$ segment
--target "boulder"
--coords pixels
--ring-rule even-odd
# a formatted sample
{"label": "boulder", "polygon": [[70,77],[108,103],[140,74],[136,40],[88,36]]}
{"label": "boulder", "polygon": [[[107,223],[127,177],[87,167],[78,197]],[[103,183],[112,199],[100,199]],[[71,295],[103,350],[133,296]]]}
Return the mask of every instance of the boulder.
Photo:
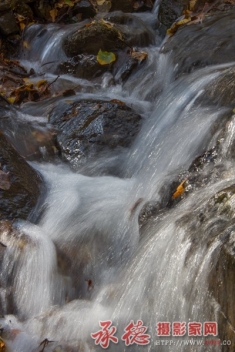
{"label": "boulder", "polygon": [[[234,341],[235,321],[234,305],[235,287],[235,237],[234,214],[235,209],[234,205],[235,197],[235,185],[219,192],[215,197],[215,203],[220,210],[220,214],[224,217],[226,217],[230,220],[224,231],[221,231],[220,239],[221,243],[219,250],[216,254],[214,260],[217,262],[210,274],[209,279],[209,288],[216,305],[218,306],[218,322],[219,338],[223,341]],[[233,352],[234,348],[233,343],[230,345],[226,345],[222,346],[222,352]]]}
{"label": "boulder", "polygon": [[2,132],[0,132],[0,219],[26,219],[36,204],[40,193],[41,178],[39,176],[30,166],[17,152],[6,138]]}
{"label": "boulder", "polygon": [[57,142],[61,150],[63,159],[67,160],[74,168],[83,163],[88,158],[95,157],[107,150],[112,150],[121,149],[129,147],[140,129],[141,125],[141,117],[123,103],[118,101],[84,100],[68,103],[60,102],[50,113],[49,121],[57,130]]}
{"label": "boulder", "polygon": [[82,0],[80,1],[74,5],[74,6],[71,10],[72,17],[77,15],[80,14],[82,19],[84,19],[89,18],[87,19],[93,18],[96,14],[96,10],[93,4],[88,0]]}
{"label": "boulder", "polygon": [[16,22],[16,20],[12,12],[8,12],[1,15],[0,16],[0,33],[6,36],[18,33],[19,32],[19,28]]}
{"label": "boulder", "polygon": [[181,16],[183,9],[185,9],[186,8],[189,1],[187,0],[162,0],[160,3],[159,9],[158,18],[163,27],[164,31],[169,28],[170,28],[172,24],[176,21],[177,18]]}
{"label": "boulder", "polygon": [[131,0],[111,0],[111,7],[110,11],[118,11],[129,12],[133,12],[133,1]]}
{"label": "boulder", "polygon": [[182,26],[178,30],[163,46],[162,51],[164,53],[172,52],[172,58],[175,69],[176,75],[192,72],[195,69],[211,65],[228,63],[235,61],[235,10],[234,8],[228,11],[212,13],[203,19],[201,23],[196,23]]}
{"label": "boulder", "polygon": [[85,26],[71,34],[65,39],[63,43],[63,47],[65,54],[69,57],[71,57],[82,54],[86,54],[97,55],[100,49],[104,51],[116,51],[124,48],[128,46],[125,43],[121,38],[121,34],[115,27],[108,24],[101,20],[93,22]]}
{"label": "boulder", "polygon": [[211,105],[218,106],[218,107],[223,106],[234,108],[235,94],[235,67],[231,67],[226,70],[222,70],[220,75],[213,80],[209,83],[208,83],[204,89],[204,93],[199,97],[198,102]]}

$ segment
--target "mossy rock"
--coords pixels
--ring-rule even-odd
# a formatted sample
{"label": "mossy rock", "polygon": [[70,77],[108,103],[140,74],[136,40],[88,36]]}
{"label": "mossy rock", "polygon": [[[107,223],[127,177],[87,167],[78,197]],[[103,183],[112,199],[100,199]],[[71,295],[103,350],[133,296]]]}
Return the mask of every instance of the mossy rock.
{"label": "mossy rock", "polygon": [[79,30],[71,34],[64,40],[63,45],[63,49],[68,57],[72,57],[81,54],[86,54],[97,55],[100,49],[104,51],[116,51],[124,48],[127,46],[124,41],[120,39],[120,33],[115,27],[110,25],[106,25],[103,21],[97,21],[85,26]]}

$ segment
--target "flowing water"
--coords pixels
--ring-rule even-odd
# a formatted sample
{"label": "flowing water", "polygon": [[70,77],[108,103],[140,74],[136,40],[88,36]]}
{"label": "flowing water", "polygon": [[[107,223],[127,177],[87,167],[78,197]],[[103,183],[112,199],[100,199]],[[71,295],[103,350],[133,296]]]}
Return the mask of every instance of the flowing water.
{"label": "flowing water", "polygon": [[[129,78],[125,84],[109,85],[106,75],[96,83],[63,75],[53,84],[53,89],[80,87],[74,99],[86,98],[103,99],[115,98],[123,101],[143,116],[144,120],[142,129],[128,152],[115,156],[114,164],[119,158],[120,178],[101,173],[110,154],[92,163],[92,177],[87,172],[89,165],[75,172],[63,163],[30,163],[42,175],[48,191],[35,212],[36,222],[19,221],[17,227],[22,235],[24,246],[14,245],[15,238],[9,239],[2,266],[2,279],[12,278],[12,283],[17,316],[10,315],[1,320],[9,351],[29,352],[42,350],[49,351],[65,351],[55,346],[68,344],[75,347],[74,351],[99,351],[103,349],[96,345],[90,334],[100,330],[99,321],[111,320],[117,328],[118,344],[110,343],[109,351],[221,351],[221,346],[184,346],[183,342],[188,338],[163,338],[173,341],[171,346],[157,345],[159,338],[156,334],[156,323],[162,322],[218,321],[218,307],[208,291],[208,276],[216,262],[213,258],[220,252],[221,242],[220,236],[210,237],[209,233],[197,233],[199,240],[196,247],[190,232],[195,215],[216,192],[234,183],[234,173],[231,163],[222,161],[228,154],[233,139],[232,124],[220,160],[223,170],[220,178],[213,178],[209,184],[193,191],[174,207],[167,208],[140,231],[138,221],[139,213],[143,205],[149,201],[161,202],[162,189],[170,186],[173,180],[188,169],[195,158],[214,145],[221,126],[220,119],[225,110],[196,103],[203,94],[206,84],[225,72],[229,65],[205,68],[174,81],[174,68],[171,62],[171,56],[160,53],[160,46],[156,44],[144,49],[148,54],[148,61],[143,68]],[[63,58],[60,45],[62,38],[78,25],[61,28],[56,24],[41,27],[32,26],[24,33],[31,46],[30,50],[23,50],[21,54],[22,64],[42,74],[51,82],[57,77],[53,72],[54,63],[45,65]],[[25,104],[17,114],[14,133],[9,135],[17,139],[18,123],[45,123],[48,107],[57,103],[57,97],[45,102]],[[134,345],[127,347],[121,339],[124,329],[132,321],[142,320],[152,341],[146,346]],[[156,3],[153,13],[143,18],[149,26],[159,7]],[[45,339],[52,341],[44,349],[37,347]],[[66,270],[68,261],[70,269]]]}

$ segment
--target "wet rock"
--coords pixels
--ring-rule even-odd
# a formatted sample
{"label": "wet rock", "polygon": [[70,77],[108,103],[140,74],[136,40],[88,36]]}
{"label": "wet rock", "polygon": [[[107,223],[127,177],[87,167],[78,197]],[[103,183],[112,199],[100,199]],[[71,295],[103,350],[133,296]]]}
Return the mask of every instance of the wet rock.
{"label": "wet rock", "polygon": [[73,7],[71,12],[73,16],[75,16],[79,14],[81,14],[82,19],[91,18],[93,18],[96,14],[96,10],[93,4],[88,0],[81,0],[80,2],[76,3],[74,7]]}
{"label": "wet rock", "polygon": [[172,51],[172,60],[175,65],[175,70],[177,75],[184,73],[188,73],[196,69],[210,65],[232,62],[235,60],[234,40],[235,38],[235,9],[223,12],[216,12],[203,19],[201,23],[184,26],[178,30],[176,34],[169,38],[162,50],[164,53]]}
{"label": "wet rock", "polygon": [[13,13],[9,12],[6,13],[1,15],[0,16],[0,33],[7,36],[10,35],[15,34],[19,32],[19,28],[17,24],[14,16]]}
{"label": "wet rock", "polygon": [[57,107],[53,109],[50,114],[49,121],[58,130],[57,139],[58,144],[60,147],[63,158],[69,162],[75,168],[82,163],[89,157],[97,156],[108,150],[115,150],[121,148],[128,148],[140,129],[141,123],[141,117],[134,112],[122,102],[91,100],[82,100],[68,105],[63,102],[59,103]]}
{"label": "wet rock", "polygon": [[116,28],[121,32],[125,42],[126,43],[131,46],[147,46],[151,44],[154,44],[155,40],[155,33],[149,29],[143,21],[139,18],[131,14],[126,14],[120,11],[118,11],[105,15],[104,19],[113,23],[114,23]]}
{"label": "wet rock", "polygon": [[75,56],[81,54],[88,54],[97,55],[100,49],[104,51],[114,51],[125,48],[127,46],[124,41],[120,39],[120,33],[115,27],[106,24],[102,21],[97,21],[86,26],[70,35],[65,39],[63,44],[63,48],[67,56],[70,57]]}
{"label": "wet rock", "polygon": [[[214,259],[217,263],[210,274],[209,281],[209,288],[216,305],[218,306],[218,324],[219,336],[221,340],[234,340],[235,322],[235,315],[233,307],[234,306],[235,284],[235,228],[234,224],[235,198],[235,185],[221,191],[214,197],[216,205],[222,215],[230,219],[230,226],[227,225],[226,229],[221,233],[220,238],[221,244],[219,251]],[[234,350],[234,346],[223,346],[222,351],[231,352]]]}
{"label": "wet rock", "polygon": [[103,66],[99,64],[97,60],[95,55],[78,55],[60,64],[58,69],[58,73],[70,74],[76,77],[82,78],[85,79],[91,79],[99,76],[103,73],[111,68],[111,65],[105,65]]}
{"label": "wet rock", "polygon": [[0,189],[0,219],[7,219],[26,218],[36,204],[40,193],[40,186],[41,180],[37,173],[34,171],[9,143],[4,135],[0,132],[0,170],[9,176],[9,189]]}
{"label": "wet rock", "polygon": [[171,27],[171,26],[182,13],[183,9],[186,8],[187,4],[188,4],[188,0],[164,0],[160,2],[158,18],[163,27],[164,31],[165,30]]}
{"label": "wet rock", "polygon": [[213,105],[221,106],[225,106],[233,108],[234,107],[235,95],[235,68],[231,67],[225,71],[222,71],[221,75],[209,83],[205,88],[204,94],[198,100],[198,102]]}
{"label": "wet rock", "polygon": [[133,12],[133,1],[131,0],[113,0],[111,1],[112,5],[110,11],[118,11],[129,12]]}

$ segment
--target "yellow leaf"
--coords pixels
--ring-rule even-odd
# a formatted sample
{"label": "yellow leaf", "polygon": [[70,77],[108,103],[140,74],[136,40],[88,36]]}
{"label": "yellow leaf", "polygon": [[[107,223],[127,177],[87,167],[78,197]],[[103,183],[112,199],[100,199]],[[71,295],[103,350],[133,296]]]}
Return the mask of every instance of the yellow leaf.
{"label": "yellow leaf", "polygon": [[41,80],[37,82],[37,87],[39,88],[44,85],[47,84],[47,80],[43,79],[45,80]]}
{"label": "yellow leaf", "polygon": [[231,111],[234,113],[235,113],[235,108]]}
{"label": "yellow leaf", "polygon": [[55,8],[49,11],[49,12],[52,19],[52,22],[55,22],[55,20],[58,14],[58,10]]}
{"label": "yellow leaf", "polygon": [[184,193],[185,189],[184,185],[187,179],[184,179],[176,189],[176,190],[173,195],[172,198],[174,199],[180,196]]}
{"label": "yellow leaf", "polygon": [[100,6],[104,4],[106,0],[97,0],[97,4]]}
{"label": "yellow leaf", "polygon": [[23,47],[27,49],[30,49],[30,45],[27,41],[23,41]]}
{"label": "yellow leaf", "polygon": [[64,0],[64,3],[69,6],[72,7],[74,6],[74,3],[70,0]]}
{"label": "yellow leaf", "polygon": [[186,16],[182,19],[179,21],[174,23],[167,31],[167,35],[168,35],[172,36],[177,30],[179,26],[180,28],[180,26],[185,24],[191,21],[191,17],[189,17],[188,15]]}
{"label": "yellow leaf", "polygon": [[99,50],[97,57],[97,60],[100,65],[106,65],[111,63],[115,61],[116,61],[116,57],[114,53],[105,51]]}
{"label": "yellow leaf", "polygon": [[21,31],[23,31],[24,27],[25,29],[25,24],[22,22],[19,23]]}
{"label": "yellow leaf", "polygon": [[190,0],[189,3],[189,9],[192,11],[194,8],[196,4],[197,0]]}
{"label": "yellow leaf", "polygon": [[21,22],[25,20],[26,18],[23,16],[19,14],[16,14],[18,21]]}
{"label": "yellow leaf", "polygon": [[[9,97],[6,99],[10,102],[9,103],[13,104],[15,100],[15,97]],[[1,348],[0,350],[1,352]]]}

